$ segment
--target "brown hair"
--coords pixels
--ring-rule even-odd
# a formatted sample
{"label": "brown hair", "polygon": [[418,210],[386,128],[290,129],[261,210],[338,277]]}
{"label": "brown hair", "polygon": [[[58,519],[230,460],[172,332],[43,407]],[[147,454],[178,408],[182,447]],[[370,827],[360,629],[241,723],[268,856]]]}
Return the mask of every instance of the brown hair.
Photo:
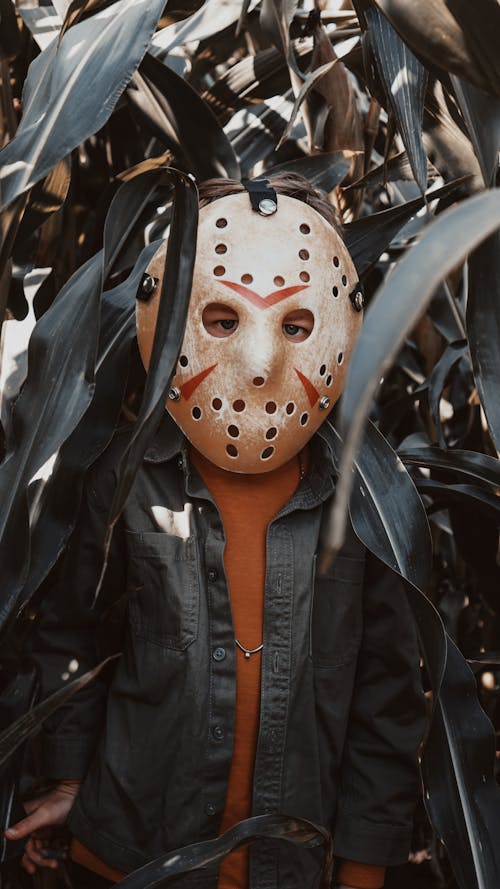
{"label": "brown hair", "polygon": [[[262,178],[266,178],[270,185],[276,192],[300,200],[309,205],[324,218],[335,230],[341,237],[342,233],[340,222],[335,207],[327,200],[326,195],[301,175],[295,173],[280,172],[267,176],[263,174]],[[199,206],[203,207],[215,200],[229,195],[244,192],[245,188],[239,180],[219,178],[213,178],[199,184]]]}

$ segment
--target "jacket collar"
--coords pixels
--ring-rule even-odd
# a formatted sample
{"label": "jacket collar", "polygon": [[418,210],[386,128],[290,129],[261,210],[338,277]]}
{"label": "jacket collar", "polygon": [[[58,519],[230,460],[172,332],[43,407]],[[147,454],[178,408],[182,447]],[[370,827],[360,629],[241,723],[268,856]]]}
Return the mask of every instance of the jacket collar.
{"label": "jacket collar", "polygon": [[145,463],[161,463],[169,460],[180,454],[185,454],[187,446],[185,437],[179,427],[168,413],[165,411],[152,443],[147,449],[144,456]]}

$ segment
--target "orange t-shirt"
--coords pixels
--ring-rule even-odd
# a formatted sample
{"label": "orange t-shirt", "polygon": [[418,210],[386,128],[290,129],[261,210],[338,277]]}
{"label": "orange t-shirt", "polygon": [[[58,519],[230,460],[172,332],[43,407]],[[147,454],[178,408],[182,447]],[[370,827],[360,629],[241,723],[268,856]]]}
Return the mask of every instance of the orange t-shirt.
{"label": "orange t-shirt", "polygon": [[[247,650],[261,646],[263,633],[264,599],[266,556],[266,534],[269,523],[296,490],[300,477],[300,464],[297,457],[269,473],[251,475],[233,473],[218,468],[193,449],[191,459],[217,504],[225,531],[226,542],[224,560],[229,589],[235,637]],[[261,653],[257,652],[248,658],[237,647],[236,656],[236,701],[233,754],[221,832],[251,815],[253,774],[259,724],[260,696]],[[221,865],[218,889],[240,889],[248,884],[248,846],[228,855]]]}

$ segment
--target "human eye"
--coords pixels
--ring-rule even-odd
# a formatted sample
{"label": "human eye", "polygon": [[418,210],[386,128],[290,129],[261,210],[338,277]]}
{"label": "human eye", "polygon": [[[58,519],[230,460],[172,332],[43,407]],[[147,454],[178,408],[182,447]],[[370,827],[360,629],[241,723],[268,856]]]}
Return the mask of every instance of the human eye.
{"label": "human eye", "polygon": [[298,325],[289,323],[285,323],[283,326],[283,331],[289,336],[294,338],[301,334],[306,333],[305,328]]}
{"label": "human eye", "polygon": [[232,335],[236,330],[238,326],[239,320],[237,312],[232,308],[224,304],[213,303],[205,307],[202,316],[202,322],[205,329],[211,336],[222,338]]}
{"label": "human eye", "polygon": [[282,325],[282,330],[286,338],[294,342],[302,342],[308,338],[314,326],[314,318],[311,312],[305,309],[299,309],[288,314],[284,319]]}
{"label": "human eye", "polygon": [[237,324],[237,320],[233,318],[224,318],[214,323],[218,324],[224,331],[231,331],[236,328]]}

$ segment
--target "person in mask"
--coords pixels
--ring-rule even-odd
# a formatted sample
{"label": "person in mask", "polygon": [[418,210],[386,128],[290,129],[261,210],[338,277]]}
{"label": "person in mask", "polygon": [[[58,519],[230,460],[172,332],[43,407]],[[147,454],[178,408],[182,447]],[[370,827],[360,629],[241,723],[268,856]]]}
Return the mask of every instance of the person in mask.
{"label": "person in mask", "polygon": [[[94,601],[103,561],[106,509],[116,484],[115,470],[130,433],[122,428],[89,474],[77,526],[40,609],[34,655],[40,666],[44,695],[56,689],[71,659],[82,673],[100,661],[103,626],[123,606],[121,652],[108,682],[96,679],[49,720],[44,733],[44,772],[53,789],[25,805],[30,815],[6,833],[9,838],[29,837],[23,861],[29,871],[58,863],[44,852],[43,830],[66,821],[72,833],[71,858],[108,880],[115,880],[169,850],[214,837],[250,815],[278,813],[310,819],[332,830],[338,886],[381,889],[386,866],[406,861],[418,788],[418,749],[423,733],[424,709],[414,628],[404,592],[348,528],[345,546],[326,573],[320,574],[317,558],[334,489],[333,434],[328,417],[343,388],[347,366],[361,322],[363,299],[355,268],[328,202],[300,176],[278,176],[248,183],[218,180],[201,185],[197,251],[187,324],[162,423],[146,454],[112,538],[104,580]],[[184,886],[229,889],[303,889],[316,885],[322,862],[309,851],[270,841],[229,855],[220,867],[182,878]],[[147,269],[137,298],[137,337],[142,363],[149,368],[166,250],[162,244]]]}

